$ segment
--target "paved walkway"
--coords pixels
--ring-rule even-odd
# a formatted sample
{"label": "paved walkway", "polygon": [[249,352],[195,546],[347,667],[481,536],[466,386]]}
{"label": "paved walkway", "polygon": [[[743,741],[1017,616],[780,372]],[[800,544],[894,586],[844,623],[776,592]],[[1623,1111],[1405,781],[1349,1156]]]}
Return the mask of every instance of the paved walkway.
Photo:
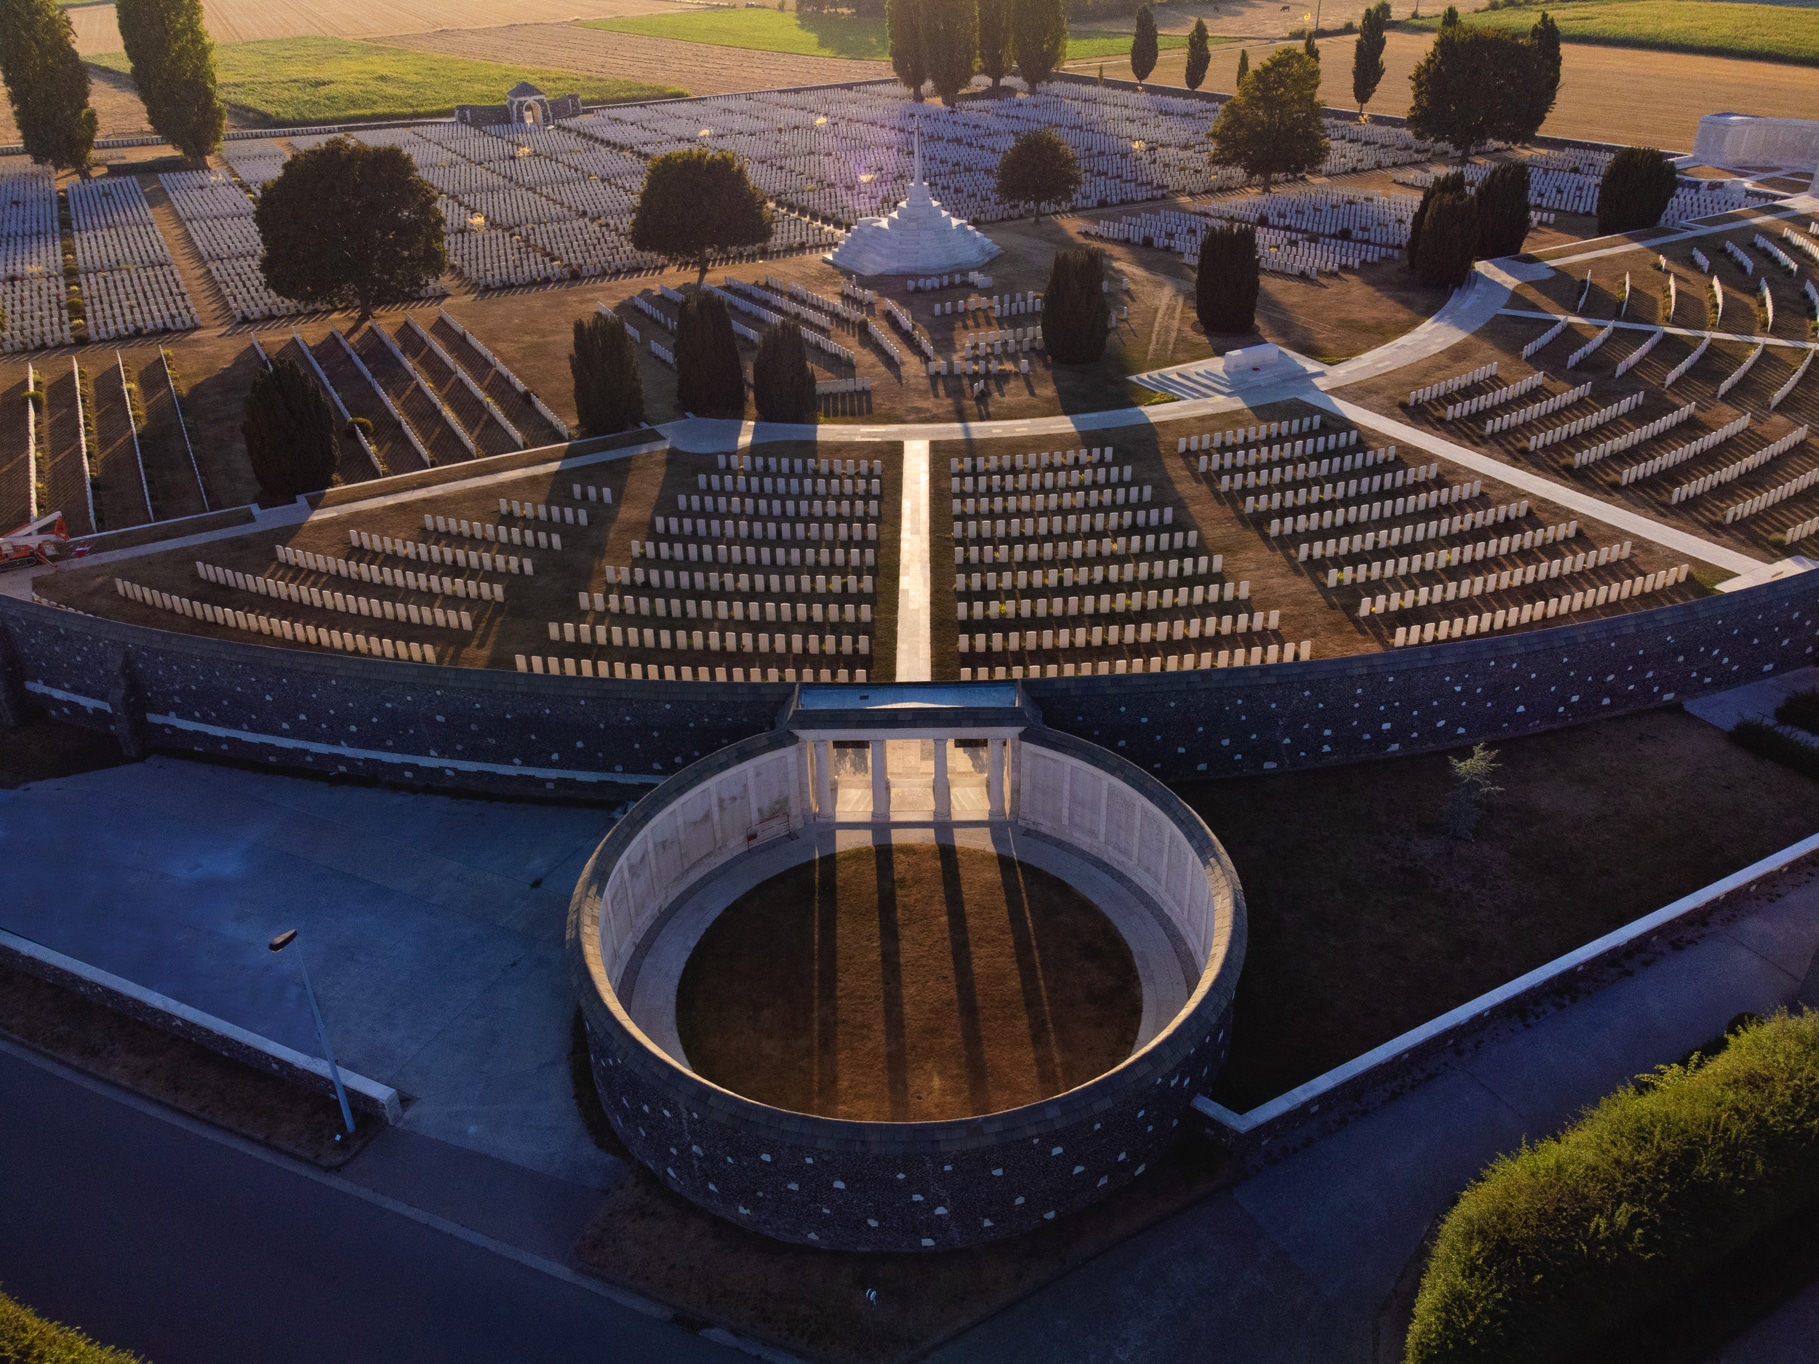
{"label": "paved walkway", "polygon": [[[1248,1364],[1373,1364],[1376,1335],[1393,1326],[1383,1310],[1432,1223],[1492,1156],[1555,1131],[1626,1078],[1684,1055],[1745,1009],[1765,1014],[1792,1001],[1819,943],[1819,871],[1800,884],[1749,902],[1735,917],[1641,964],[1634,974],[1524,1027],[1514,1025],[1445,1073],[1322,1141],[1152,1229],[1026,1299],[933,1356],[948,1363],[985,1358],[1008,1361],[1193,1359]],[[1789,1310],[1796,1319],[1809,1320],[1819,1305],[1811,1301]]]}
{"label": "paved walkway", "polygon": [[326,783],[161,758],[0,792],[0,860],[7,886],[0,926],[300,1050],[317,1051],[295,967],[264,947],[280,929],[298,927],[339,1061],[414,1098],[406,1127],[575,1184],[604,1188],[618,1168],[591,1143],[576,1114],[566,1060],[573,1007],[561,943],[569,893],[610,820],[598,809],[464,800]]}
{"label": "paved walkway", "polygon": [[930,448],[927,440],[911,440],[904,443],[902,511],[901,515],[897,631],[894,680],[909,682],[932,680],[931,549],[931,507]]}

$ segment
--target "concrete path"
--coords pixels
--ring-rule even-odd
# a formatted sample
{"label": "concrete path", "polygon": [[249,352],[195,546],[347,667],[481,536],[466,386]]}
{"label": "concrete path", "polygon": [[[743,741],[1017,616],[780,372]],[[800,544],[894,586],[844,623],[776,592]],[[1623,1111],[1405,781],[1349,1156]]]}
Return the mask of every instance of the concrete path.
{"label": "concrete path", "polygon": [[1819,669],[1809,666],[1684,703],[1684,707],[1688,713],[1727,732],[1742,720],[1756,720],[1772,723],[1775,711],[1783,700],[1796,691],[1811,690],[1819,685]]}
{"label": "concrete path", "polygon": [[1635,512],[1539,474],[1457,444],[1357,404],[1324,395],[1318,401],[1355,422],[1373,427],[1402,443],[1570,509],[1582,518],[1596,520],[1631,536],[1644,538],[1732,573],[1745,573],[1761,568],[1765,561]]}
{"label": "concrete path", "polygon": [[615,1179],[618,1167],[591,1143],[576,1113],[566,1062],[572,1006],[561,942],[569,893],[610,819],[599,809],[463,800],[325,783],[162,758],[0,792],[0,862],[7,885],[0,926],[303,1051],[317,1050],[294,964],[265,951],[266,940],[283,928],[298,928],[339,1061],[412,1097],[406,1127],[569,1182],[599,1188]]}
{"label": "concrete path", "polygon": [[[1745,903],[1734,917],[1639,965],[1634,974],[1524,1027],[1516,1024],[1436,1078],[1320,1142],[1135,1238],[1011,1308],[933,1356],[940,1361],[1142,1361],[1175,1358],[1251,1364],[1373,1364],[1377,1334],[1394,1334],[1384,1308],[1432,1223],[1492,1156],[1557,1130],[1628,1077],[1685,1055],[1745,1009],[1766,1014],[1792,1000],[1819,944],[1819,871]],[[1795,1320],[1810,1320],[1819,1302],[1788,1309]]]}
{"label": "concrete path", "polygon": [[899,564],[899,592],[895,672],[895,681],[928,681],[932,679],[931,551],[931,509],[930,446],[927,440],[909,440],[904,445]]}

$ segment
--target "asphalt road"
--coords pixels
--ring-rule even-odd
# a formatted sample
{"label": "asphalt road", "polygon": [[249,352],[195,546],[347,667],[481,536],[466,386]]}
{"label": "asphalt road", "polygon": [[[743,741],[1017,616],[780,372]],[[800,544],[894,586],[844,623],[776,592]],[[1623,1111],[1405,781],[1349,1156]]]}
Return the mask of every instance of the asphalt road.
{"label": "asphalt road", "polygon": [[162,1364],[327,1363],[331,1361],[665,1361],[748,1361],[743,1355],[352,1194],[121,1102],[0,1050],[0,1285],[39,1311]]}

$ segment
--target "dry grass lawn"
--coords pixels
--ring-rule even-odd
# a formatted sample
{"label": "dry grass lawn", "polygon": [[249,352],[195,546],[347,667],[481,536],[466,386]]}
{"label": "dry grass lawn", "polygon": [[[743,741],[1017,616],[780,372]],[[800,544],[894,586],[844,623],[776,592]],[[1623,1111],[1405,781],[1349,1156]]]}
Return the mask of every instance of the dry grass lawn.
{"label": "dry grass lawn", "polygon": [[1087,1082],[1125,1060],[1136,1041],[1142,989],[1130,950],[1106,916],[1059,878],[997,854],[949,845],[898,844],[848,850],[801,864],[747,892],[713,922],[686,965],[677,999],[679,1033],[694,1071],[716,1084],[775,1107],[850,1120],[905,1122],[961,1118],[1027,1105]]}

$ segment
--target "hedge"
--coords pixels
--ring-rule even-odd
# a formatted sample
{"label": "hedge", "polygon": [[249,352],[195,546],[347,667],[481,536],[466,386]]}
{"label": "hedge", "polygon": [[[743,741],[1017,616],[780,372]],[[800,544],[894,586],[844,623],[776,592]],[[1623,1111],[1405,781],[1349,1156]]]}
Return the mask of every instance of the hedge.
{"label": "hedge", "polygon": [[1730,742],[1757,755],[1779,763],[1805,775],[1819,778],[1819,744],[1809,743],[1786,733],[1772,725],[1753,720],[1744,720],[1735,725],[1729,733]]}
{"label": "hedge", "polygon": [[0,1290],[0,1360],[12,1364],[145,1364],[141,1357],[119,1349],[98,1344],[80,1330],[47,1321]]}
{"label": "hedge", "polygon": [[1563,1134],[1494,1161],[1442,1222],[1418,1295],[1405,1354],[1407,1364],[1540,1364],[1567,1358],[1624,1321],[1642,1317],[1755,1236],[1819,1196],[1819,1014],[1805,1013],[1746,1026],[1717,1057],[1666,1067],[1601,1101]]}

